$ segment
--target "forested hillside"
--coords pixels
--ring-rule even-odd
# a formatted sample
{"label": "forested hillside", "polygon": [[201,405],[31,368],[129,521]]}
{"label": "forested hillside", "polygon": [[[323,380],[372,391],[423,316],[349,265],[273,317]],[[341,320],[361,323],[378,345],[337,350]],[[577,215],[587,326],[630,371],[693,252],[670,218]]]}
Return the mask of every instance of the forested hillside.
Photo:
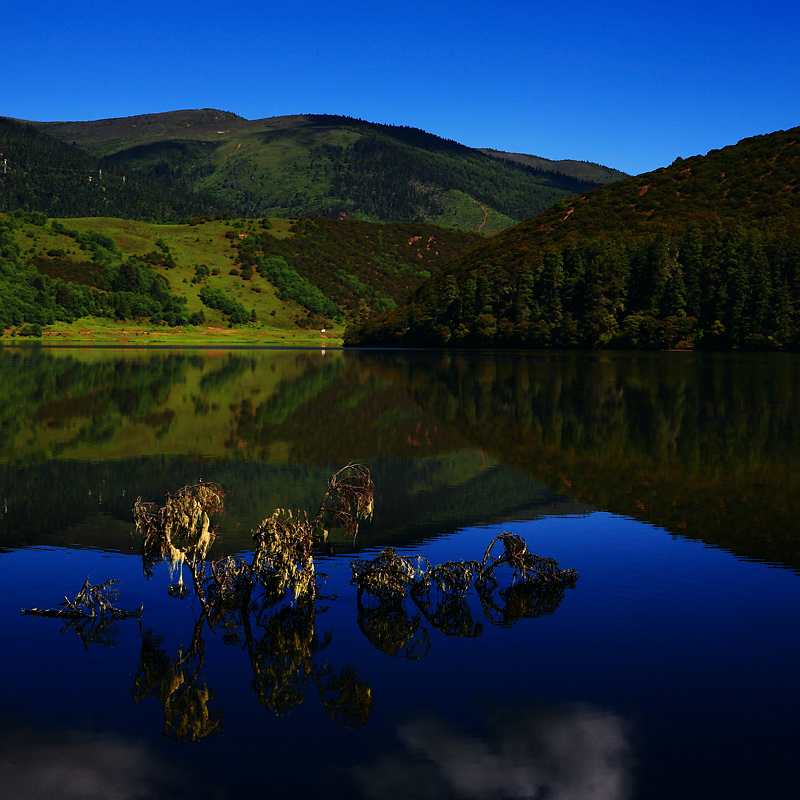
{"label": "forested hillside", "polygon": [[0,212],[8,213],[17,210],[41,212],[50,217],[112,216],[161,222],[187,220],[195,216],[215,214],[225,210],[220,202],[198,194],[172,190],[163,184],[123,166],[113,164],[39,132],[33,126],[0,116]]}
{"label": "forested hillside", "polygon": [[621,181],[555,204],[551,209],[496,236],[424,283],[408,304],[347,331],[346,342],[353,345],[393,344],[447,346],[697,348],[800,349],[800,128],[748,139],[707,155],[674,162],[670,167]]}
{"label": "forested hillside", "polygon": [[273,216],[348,217],[381,222],[422,222],[493,233],[530,217],[560,200],[623,176],[621,172],[579,162],[524,161],[526,157],[499,158],[414,128],[376,124],[342,116],[322,115],[288,116],[249,121],[228,112],[207,109],[87,122],[33,123],[42,131],[107,159],[121,169],[157,179],[176,189],[205,192],[241,217]]}

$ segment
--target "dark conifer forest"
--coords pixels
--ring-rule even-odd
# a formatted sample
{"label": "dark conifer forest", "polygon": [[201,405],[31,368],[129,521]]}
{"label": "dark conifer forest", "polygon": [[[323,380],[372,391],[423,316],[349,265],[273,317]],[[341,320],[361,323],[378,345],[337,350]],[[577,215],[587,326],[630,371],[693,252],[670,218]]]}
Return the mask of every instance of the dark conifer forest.
{"label": "dark conifer forest", "polygon": [[670,167],[617,182],[578,196],[504,232],[452,263],[419,287],[408,303],[347,331],[346,343],[438,346],[569,347],[800,349],[800,128],[747,139],[722,150],[673,163]]}

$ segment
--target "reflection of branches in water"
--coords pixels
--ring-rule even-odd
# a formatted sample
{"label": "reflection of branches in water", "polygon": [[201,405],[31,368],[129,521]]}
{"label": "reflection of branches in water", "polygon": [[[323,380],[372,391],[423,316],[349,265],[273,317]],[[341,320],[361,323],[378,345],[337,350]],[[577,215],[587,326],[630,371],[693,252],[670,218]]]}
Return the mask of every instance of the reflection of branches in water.
{"label": "reflection of branches in water", "polygon": [[359,596],[358,605],[358,620],[359,628],[368,640],[379,650],[389,655],[409,660],[418,660],[427,655],[431,647],[430,637],[426,628],[421,625],[421,618],[419,612],[409,616],[402,601],[370,603]]}
{"label": "reflection of branches in water", "polygon": [[411,589],[411,597],[429,622],[437,629],[449,636],[476,638],[483,632],[483,624],[474,621],[466,598],[466,594],[477,568],[476,562],[447,562],[429,569]]}
{"label": "reflection of branches in water", "polygon": [[492,586],[483,586],[478,592],[485,614],[492,624],[508,626],[524,618],[531,618],[554,613],[564,598],[564,587],[552,585],[541,585],[531,581],[523,581],[504,588],[499,588],[496,584]]}
{"label": "reflection of branches in water", "polygon": [[358,679],[357,668],[353,665],[346,665],[337,673],[326,666],[324,671],[310,673],[318,689],[328,717],[339,726],[349,728],[362,727],[367,721],[374,702],[370,684],[366,681]]}
{"label": "reflection of branches in water", "polygon": [[113,605],[119,595],[118,589],[110,588],[119,582],[111,579],[97,585],[90,584],[88,577],[73,601],[66,597],[60,609],[23,609],[23,614],[34,616],[64,619],[66,624],[61,633],[71,630],[79,637],[86,648],[91,644],[101,644],[107,646],[112,646],[118,643],[119,630],[116,624],[118,620],[134,617],[141,618],[142,608],[132,611],[118,609]]}
{"label": "reflection of branches in water", "polygon": [[62,630],[62,634],[73,630],[88,651],[89,644],[99,644],[105,646],[116,646],[119,642],[119,628],[116,618],[112,619],[100,616],[96,617],[73,618],[69,619]]}
{"label": "reflection of branches in water", "polygon": [[412,598],[432,626],[448,636],[475,638],[481,635],[483,628],[483,623],[474,621],[466,596],[449,594],[439,591],[412,594]]}
{"label": "reflection of branches in water", "polygon": [[313,607],[304,603],[301,607],[283,606],[265,620],[262,636],[257,640],[249,633],[247,641],[254,678],[252,686],[260,702],[276,715],[283,716],[304,701],[307,668],[319,650],[327,646],[331,638],[320,641],[315,632]]}
{"label": "reflection of branches in water", "polygon": [[200,677],[204,661],[204,644],[201,633],[205,620],[204,614],[196,621],[190,646],[185,653],[179,648],[177,658],[171,658],[163,647],[163,638],[149,629],[143,633],[139,667],[135,676],[132,691],[133,700],[138,704],[148,696],[156,696],[162,705],[165,718],[165,736],[183,742],[195,742],[218,733],[222,730],[222,710],[214,704],[214,693]]}
{"label": "reflection of branches in water", "polygon": [[334,722],[345,727],[358,727],[366,723],[373,701],[370,686],[366,681],[359,680],[355,666],[346,666],[337,673],[317,655],[331,643],[332,635],[328,632],[320,639],[315,630],[316,609],[314,601],[310,600],[297,606],[285,605],[262,617],[263,634],[260,639],[254,639],[248,618],[245,622],[247,645],[254,676],[252,687],[261,703],[278,716],[288,715],[292,709],[304,702],[310,680],[315,685],[328,715]]}

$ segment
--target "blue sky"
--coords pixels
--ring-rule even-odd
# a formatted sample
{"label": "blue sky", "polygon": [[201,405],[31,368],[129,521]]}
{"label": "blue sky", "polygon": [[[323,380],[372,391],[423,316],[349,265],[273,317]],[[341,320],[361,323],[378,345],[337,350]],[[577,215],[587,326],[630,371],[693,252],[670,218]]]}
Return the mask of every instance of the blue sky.
{"label": "blue sky", "polygon": [[362,2],[303,2],[102,0],[3,0],[0,66],[0,115],[42,121],[99,119],[188,108],[216,107],[251,119],[297,113],[337,113],[382,123],[410,125],[471,146],[598,162],[637,174],[758,134],[800,125],[800,5],[797,0],[750,2],[705,0],[572,2],[491,0]]}

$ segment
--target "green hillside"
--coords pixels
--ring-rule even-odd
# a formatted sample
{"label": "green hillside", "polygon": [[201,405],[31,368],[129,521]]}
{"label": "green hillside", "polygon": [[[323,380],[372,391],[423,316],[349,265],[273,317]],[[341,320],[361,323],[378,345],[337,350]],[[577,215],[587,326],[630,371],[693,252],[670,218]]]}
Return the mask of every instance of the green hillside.
{"label": "green hillside", "polygon": [[19,211],[0,217],[0,328],[38,336],[43,332],[66,329],[79,320],[93,319],[124,329],[145,325],[154,330],[181,329],[218,332],[233,329],[292,331],[324,328],[340,332],[347,321],[364,318],[396,305],[449,258],[461,255],[481,241],[481,235],[419,224],[381,224],[349,220],[222,220],[199,217],[186,224],[161,224],[113,218],[49,219],[43,214]]}
{"label": "green hillside", "polygon": [[558,203],[539,215],[496,236],[422,284],[409,303],[346,332],[346,343],[357,345],[392,344],[446,346],[693,348],[800,349],[800,128],[747,139],[706,155],[677,161],[669,167],[611,184]]}
{"label": "green hillside", "polygon": [[121,169],[135,171],[179,189],[208,194],[240,216],[350,217],[381,222],[422,222],[492,233],[528,218],[559,201],[623,176],[617,171],[578,162],[525,161],[525,156],[499,158],[413,128],[375,124],[352,118],[328,115],[286,116],[249,121],[228,112],[205,109],[97,121],[32,123],[45,133],[107,159]]}

